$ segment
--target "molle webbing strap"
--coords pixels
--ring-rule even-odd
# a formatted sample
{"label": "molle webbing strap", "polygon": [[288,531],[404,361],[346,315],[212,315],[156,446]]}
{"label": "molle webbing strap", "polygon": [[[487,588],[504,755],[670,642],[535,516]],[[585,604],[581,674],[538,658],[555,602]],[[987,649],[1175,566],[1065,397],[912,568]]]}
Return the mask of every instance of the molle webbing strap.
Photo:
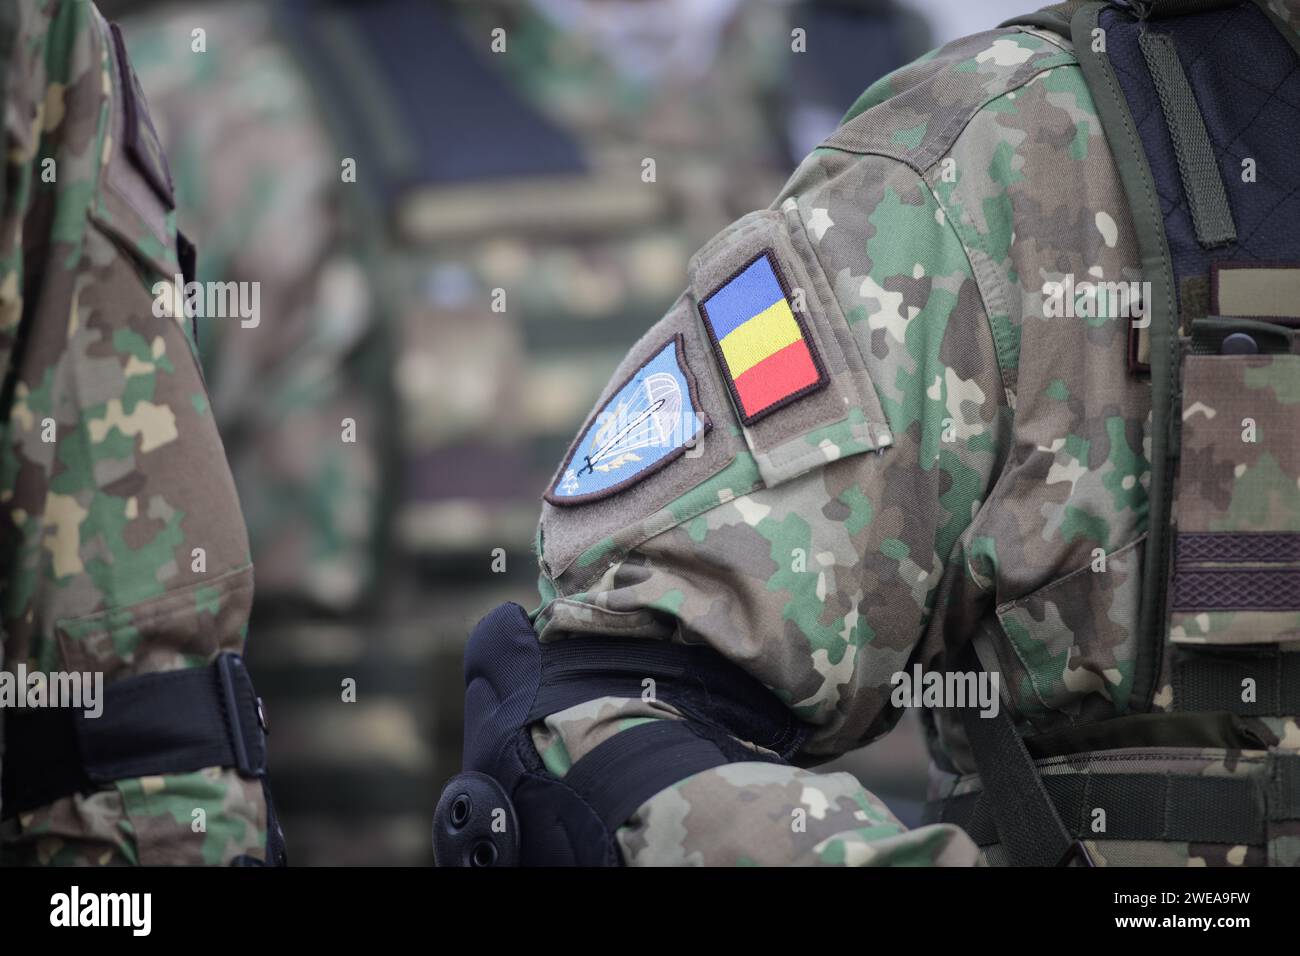
{"label": "molle webbing strap", "polygon": [[1217,569],[1177,570],[1174,577],[1171,610],[1188,612],[1219,611],[1285,611],[1300,607],[1300,570],[1293,568],[1247,568],[1243,569]]}
{"label": "molle webbing strap", "polygon": [[[1261,846],[1268,841],[1268,821],[1295,818],[1299,813],[1296,758],[1282,759],[1272,781],[1265,774],[1259,778],[1153,773],[1051,773],[1041,779],[1071,838],[1090,839],[1202,843]],[[953,823],[963,828],[980,847],[1002,842],[990,804],[978,791],[927,805],[926,822]],[[1094,808],[1107,809],[1104,833],[1093,831]]]}
{"label": "molle webbing strap", "polygon": [[1267,563],[1289,564],[1300,563],[1300,532],[1231,532],[1183,533],[1178,536],[1176,547],[1176,559],[1179,564],[1211,563],[1216,564]]}
{"label": "molle webbing strap", "polygon": [[1173,668],[1174,705],[1179,711],[1202,712],[1221,712],[1254,717],[1292,717],[1300,713],[1300,653],[1285,653],[1274,647],[1181,647],[1174,651]]}
{"label": "molle webbing strap", "polygon": [[[1300,819],[1300,756],[1280,752],[1250,759],[1267,765],[1229,775],[1143,769],[1109,770],[1117,750],[1186,749],[1216,749],[1231,753],[1268,750],[1270,745],[1258,723],[1221,711],[1201,713],[1138,714],[1023,739],[1028,753],[1045,762],[1039,779],[1062,826],[1073,840],[1123,840],[1265,846],[1276,834],[1271,824]],[[924,821],[954,823],[967,831],[979,846],[1004,845],[1011,863],[1020,863],[1003,838],[999,802],[980,767],[984,790],[933,801],[926,805]],[[1105,831],[1094,831],[1097,808],[1106,810]],[[1213,663],[1205,675],[1212,681]]]}
{"label": "molle webbing strap", "polygon": [[1243,612],[1289,611],[1300,607],[1300,533],[1280,532],[1181,532],[1176,536],[1171,607],[1173,611],[1194,614],[1230,611]]}
{"label": "molle webbing strap", "polygon": [[1236,240],[1236,231],[1224,186],[1206,128],[1190,84],[1179,60],[1173,36],[1145,30],[1139,37],[1139,44],[1158,94],[1161,108],[1175,153],[1184,191],[1188,201],[1198,241],[1204,248],[1212,248]]}
{"label": "molle webbing strap", "polygon": [[1223,711],[1191,712],[1176,711],[1136,714],[1085,724],[1077,724],[1025,738],[1026,747],[1036,760],[1110,750],[1167,748],[1239,750],[1267,750],[1271,743],[1258,723]]}
{"label": "molle webbing strap", "polygon": [[1268,816],[1269,821],[1289,821],[1300,820],[1300,758],[1289,756],[1275,759],[1268,794],[1269,803]]}

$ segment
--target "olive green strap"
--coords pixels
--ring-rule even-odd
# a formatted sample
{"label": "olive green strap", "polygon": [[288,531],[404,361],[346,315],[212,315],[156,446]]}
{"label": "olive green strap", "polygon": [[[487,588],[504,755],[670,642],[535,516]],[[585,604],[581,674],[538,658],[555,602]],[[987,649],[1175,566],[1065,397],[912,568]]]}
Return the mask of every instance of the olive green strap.
{"label": "olive green strap", "polygon": [[1074,14],[1088,0],[1064,0],[1064,2],[1053,4],[1037,11],[1020,15],[1009,19],[999,24],[999,27],[1021,26],[1042,28],[1070,39],[1070,21]]}
{"label": "olive green strap", "polygon": [[1170,493],[1178,437],[1175,407],[1180,367],[1178,317],[1172,265],[1161,208],[1150,167],[1132,116],[1108,57],[1089,42],[1105,4],[1099,2],[1082,5],[1071,20],[1075,51],[1091,93],[1132,212],[1144,279],[1150,283],[1150,365],[1152,410],[1146,558],[1144,562],[1138,630],[1138,652],[1128,709],[1139,712],[1149,710],[1165,644],[1165,607],[1169,552]]}
{"label": "olive green strap", "polygon": [[1218,710],[1187,712],[1181,711],[1133,714],[1090,723],[1077,724],[1025,738],[1026,749],[1037,760],[1100,751],[1127,749],[1149,750],[1162,748],[1244,750],[1267,750],[1270,739],[1262,733],[1259,723],[1240,715]]}
{"label": "olive green strap", "polygon": [[1179,170],[1184,193],[1188,203],[1198,242],[1204,248],[1214,248],[1236,240],[1236,229],[1216,158],[1195,96],[1180,62],[1172,35],[1145,30],[1139,35],[1139,44],[1157,92]]}

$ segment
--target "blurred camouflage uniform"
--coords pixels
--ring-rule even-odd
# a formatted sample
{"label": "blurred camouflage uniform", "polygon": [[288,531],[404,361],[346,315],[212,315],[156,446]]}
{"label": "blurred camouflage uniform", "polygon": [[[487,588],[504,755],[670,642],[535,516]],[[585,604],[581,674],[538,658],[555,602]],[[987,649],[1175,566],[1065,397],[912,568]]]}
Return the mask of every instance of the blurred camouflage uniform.
{"label": "blurred camouflage uniform", "polygon": [[[153,285],[182,272],[164,159],[150,147],[142,101],[130,87],[121,43],[89,1],[4,3],[6,178],[0,238],[0,353],[4,357],[2,522],[3,662],[9,670],[101,672],[107,685],[144,675],[204,666],[224,651],[242,651],[254,584],[244,524],[195,356],[188,319],[178,318],[169,297],[159,318]],[[223,864],[241,857],[263,859],[267,840],[267,809],[260,782],[218,766],[192,772],[131,779],[5,816],[2,845],[6,862],[73,864]],[[16,753],[24,724],[17,712],[0,712],[9,729],[8,751]],[[206,828],[193,828],[199,809],[206,815]],[[195,549],[204,549],[206,566],[194,559]]]}
{"label": "blurred camouflage uniform", "polygon": [[[383,837],[355,842],[359,853],[386,840],[403,859],[426,847],[424,805],[459,744],[458,660],[463,636],[484,605],[527,589],[537,498],[572,429],[627,347],[670,299],[691,250],[727,221],[770,196],[791,167],[789,143],[810,118],[796,111],[839,89],[810,64],[793,93],[782,82],[790,63],[790,10],[781,4],[599,4],[490,2],[333,4],[222,2],[133,21],[126,34],[174,168],[184,227],[201,247],[200,277],[261,280],[263,322],[256,328],[201,326],[205,370],[243,501],[258,569],[258,612],[288,609],[252,664],[276,708],[279,803],[359,819],[381,800]],[[886,47],[845,52],[876,57],[879,74],[924,48],[910,33]],[[340,677],[359,675],[358,715],[340,721],[336,704]],[[432,706],[439,766],[430,766],[420,734]],[[343,159],[356,159],[356,185],[340,183]],[[339,442],[343,418],[356,420],[356,443]],[[634,11],[647,37],[619,33]],[[896,17],[886,4],[864,4],[889,25]],[[390,836],[398,818],[410,821],[410,840]],[[496,548],[508,559],[507,574],[491,574]],[[204,28],[207,53],[192,52],[195,28]],[[586,14],[604,9],[613,16],[594,30]],[[490,52],[496,28],[504,29],[505,53]],[[351,614],[332,626],[319,612]],[[665,44],[683,45],[664,66]]]}
{"label": "blurred camouflage uniform", "polygon": [[[531,540],[535,497],[570,429],[636,332],[657,313],[692,250],[718,227],[776,189],[786,169],[793,110],[779,95],[789,48],[788,11],[779,4],[714,3],[699,25],[703,39],[665,67],[621,68],[619,39],[568,18],[585,4],[467,3],[433,4],[479,65],[477,79],[496,78],[527,95],[515,118],[535,119],[577,156],[571,167],[540,175],[525,160],[495,155],[484,173],[442,172],[388,156],[359,112],[384,113],[386,121],[481,132],[503,122],[498,115],[399,115],[406,102],[367,101],[393,79],[376,61],[384,49],[346,40],[343,8],[297,3],[200,6],[132,23],[127,36],[173,162],[188,232],[203,240],[203,276],[260,279],[266,325],[212,330],[202,341],[205,364],[248,517],[264,601],[289,598],[333,609],[352,608],[374,579],[382,491],[398,494],[396,528],[402,551],[454,572],[469,558],[476,573],[494,546],[515,554]],[[376,33],[395,34],[408,7],[391,2],[361,7]],[[671,35],[690,33],[674,18],[675,4],[636,4]],[[399,434],[386,435],[384,383],[391,357]],[[313,57],[339,64],[344,85],[364,90],[345,104],[345,90],[332,88]],[[340,160],[359,157],[357,190],[340,186]],[[354,447],[336,440],[345,416],[359,423]],[[505,30],[506,51],[495,58],[488,50],[494,28]],[[313,40],[288,39],[305,11]],[[397,439],[395,474],[385,474],[389,437]],[[207,53],[193,52],[191,30],[206,31]],[[656,163],[655,182],[642,181],[644,159]],[[505,291],[505,312],[494,311],[495,290]],[[412,17],[409,30],[428,29],[430,20]],[[197,96],[207,104],[200,120],[191,107]]]}
{"label": "blurred camouflage uniform", "polygon": [[[373,335],[373,300],[355,248],[348,239],[336,154],[297,66],[272,37],[269,8],[261,4],[222,4],[220,9],[197,8],[165,18],[160,24],[128,22],[124,29],[143,88],[149,91],[155,122],[171,159],[184,229],[200,243],[199,278],[260,282],[261,317],[255,325],[200,323],[200,350],[215,412],[221,423],[259,567],[259,603],[287,599],[335,609],[353,606],[374,576],[372,550],[378,502],[381,416],[356,367]],[[344,418],[357,421],[355,446],[341,441]],[[207,53],[193,49],[193,28],[206,30]]]}
{"label": "blurred camouflage uniform", "polygon": [[[1022,732],[1048,740],[1141,713],[1105,744],[1039,758],[1042,775],[1090,774],[1098,789],[1092,800],[1122,821],[1121,805],[1105,796],[1107,773],[1141,773],[1171,788],[1190,777],[1251,778],[1295,804],[1270,757],[1294,768],[1300,742],[1294,710],[1240,719],[1234,743],[1179,746],[1141,734],[1145,713],[1182,709],[1171,652],[1158,657],[1147,700],[1140,686],[1138,606],[1148,513],[1151,383],[1128,370],[1129,321],[1107,312],[1050,316],[1043,285],[1068,275],[1134,281],[1145,275],[1133,216],[1073,44],[1053,31],[1015,26],[958,40],[869,87],[833,135],[804,161],[769,209],[745,216],[706,245],[691,263],[689,289],[631,351],[598,401],[588,431],[623,401],[624,388],[674,340],[702,427],[692,450],[647,467],[634,456],[609,463],[584,432],[555,476],[540,522],[541,608],[532,615],[545,675],[567,663],[559,647],[664,642],[710,648],[766,686],[810,732],[784,761],[735,759],[661,789],[617,821],[616,844],[626,864],[966,864],[1006,860],[998,845],[980,847],[951,822],[908,830],[850,775],[801,769],[884,735],[901,716],[891,699],[895,672],[942,671],[947,652],[977,634],[984,667],[997,671]],[[1295,333],[1288,348],[1232,369],[1216,357],[1189,361],[1186,386],[1228,375],[1221,407],[1187,404],[1180,513],[1184,531],[1298,531]],[[785,298],[803,324],[789,332],[819,355],[820,386],[789,394],[761,416],[747,417],[727,347],[710,340],[708,310],[766,254],[779,265]],[[547,776],[562,780],[620,735],[687,718],[695,734],[717,740],[718,720],[649,697],[609,693],[532,720],[531,737],[543,768],[523,774],[540,791]],[[1095,859],[1110,864],[1297,863],[1296,823],[1276,819],[1263,845],[1125,838],[1087,840]],[[1229,644],[1265,640],[1295,650],[1297,615],[1174,612],[1169,641]],[[926,711],[934,763],[931,795],[952,798],[979,788],[965,729],[953,708]],[[465,749],[484,753],[518,681],[471,706]],[[471,641],[470,698],[495,679]],[[1244,451],[1234,436],[1242,420],[1256,420],[1269,437]],[[600,458],[625,479],[613,486],[591,466]],[[1300,6],[1287,0],[1273,10],[1294,27]],[[523,817],[519,826],[551,832],[553,822]],[[582,679],[615,681],[593,664]],[[614,786],[584,775],[584,787]]]}

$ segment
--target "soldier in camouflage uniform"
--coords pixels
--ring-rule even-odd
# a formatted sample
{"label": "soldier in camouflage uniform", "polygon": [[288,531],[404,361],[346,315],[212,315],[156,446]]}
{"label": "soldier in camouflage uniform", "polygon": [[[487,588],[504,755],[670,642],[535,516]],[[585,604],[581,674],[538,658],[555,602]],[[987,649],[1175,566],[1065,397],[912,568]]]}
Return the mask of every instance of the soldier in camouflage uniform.
{"label": "soldier in camouflage uniform", "polygon": [[[1046,297],[1067,276],[1129,282],[1145,276],[1133,215],[1073,43],[1055,31],[1018,25],[958,40],[872,85],[766,210],[744,216],[695,255],[684,295],[628,354],[553,479],[539,526],[541,606],[529,616],[541,650],[494,645],[507,626],[489,617],[471,642],[465,767],[513,780],[523,835],[551,834],[564,813],[528,815],[569,779],[579,797],[608,799],[617,782],[582,764],[594,752],[606,768],[626,754],[609,745],[626,733],[651,746],[646,725],[682,722],[729,758],[647,794],[604,821],[625,864],[970,864],[1007,858],[947,821],[908,830],[848,773],[817,774],[804,767],[880,738],[898,721],[894,674],[951,667],[951,653],[976,634],[983,667],[997,672],[1022,733],[1047,735],[1176,706],[1168,652],[1148,706],[1137,687],[1140,577],[1148,522],[1151,383],[1129,371],[1130,318],[1102,308],[1055,310]],[[1186,388],[1217,376],[1221,407],[1186,401],[1180,531],[1299,531],[1295,333],[1284,351],[1232,369],[1214,357],[1187,365]],[[574,697],[573,682],[619,684],[613,650],[580,673],[575,658],[642,643],[707,648],[766,687],[808,731],[795,745],[744,736],[745,719],[675,706],[652,691]],[[1128,723],[1131,743],[1038,754],[1040,774],[1141,772],[1174,788],[1191,776],[1268,779],[1272,758],[1300,753],[1298,721],[1286,713],[1249,719],[1248,745],[1159,746]],[[1088,839],[1094,861],[1111,864],[1298,863],[1295,822],[1275,821],[1263,846],[1183,839]],[[1298,612],[1183,614],[1173,608],[1171,642],[1270,640],[1295,648]],[[928,712],[935,798],[954,798],[980,787],[966,731],[952,704]],[[683,426],[659,449],[629,440],[664,401],[681,404]],[[522,705],[536,758],[513,749],[500,714]],[[1244,419],[1260,422],[1269,439],[1243,452],[1234,435]],[[1271,12],[1294,34],[1300,3],[1275,0]],[[637,387],[659,375],[661,400],[636,406]],[[662,733],[689,755],[699,740]],[[591,834],[578,808],[568,832]]]}
{"label": "soldier in camouflage uniform", "polygon": [[[258,613],[277,617],[259,628],[258,683],[275,702],[278,797],[288,813],[310,814],[321,829],[293,824],[296,856],[395,860],[419,862],[427,848],[427,796],[454,763],[460,735],[459,662],[464,634],[483,606],[529,589],[537,497],[575,425],[630,343],[670,299],[691,251],[727,221],[769,198],[789,171],[796,107],[816,100],[816,58],[830,40],[813,31],[801,96],[784,91],[795,14],[779,3],[701,4],[689,31],[675,20],[697,8],[665,2],[634,4],[661,31],[638,43],[620,38],[617,21],[593,28],[582,10],[628,16],[622,4],[474,3],[264,4],[222,2],[129,20],[126,35],[174,166],[184,229],[201,246],[201,278],[261,281],[263,319],[257,327],[200,323],[205,372],[246,513],[258,569]],[[423,164],[390,169],[388,156],[413,147],[376,148],[395,134],[374,118],[390,117],[415,140],[432,128],[436,147]],[[925,48],[910,35],[874,55],[878,74]],[[467,101],[477,87],[499,91],[489,110],[433,98],[440,87]],[[569,157],[551,171],[530,166],[530,154],[546,147]],[[417,57],[434,73],[394,80],[386,63],[410,64]],[[339,711],[339,682],[358,678],[357,703]],[[660,63],[666,41],[690,34],[699,40]],[[886,4],[867,4],[887,27],[895,16]],[[356,421],[355,442],[341,442],[343,419]],[[344,182],[342,162],[356,159],[356,182]],[[461,153],[474,169],[446,171]],[[502,53],[492,52],[496,29],[504,30]],[[418,36],[418,52],[395,46]]]}
{"label": "soldier in camouflage uniform", "polygon": [[[108,687],[144,676],[205,666],[220,654],[243,649],[253,588],[252,565],[240,510],[195,355],[190,324],[170,296],[156,297],[152,287],[182,272],[168,175],[118,36],[89,2],[23,0],[0,4],[7,162],[0,239],[0,345],[5,370],[0,455],[0,571],[3,664],[7,670],[98,672]],[[230,767],[210,766],[183,773],[131,777],[34,807],[2,807],[4,862],[55,864],[220,864],[261,860],[267,855],[268,809],[261,784]],[[2,710],[8,756],[18,752],[28,717]],[[33,782],[9,761],[4,767],[6,792]]]}

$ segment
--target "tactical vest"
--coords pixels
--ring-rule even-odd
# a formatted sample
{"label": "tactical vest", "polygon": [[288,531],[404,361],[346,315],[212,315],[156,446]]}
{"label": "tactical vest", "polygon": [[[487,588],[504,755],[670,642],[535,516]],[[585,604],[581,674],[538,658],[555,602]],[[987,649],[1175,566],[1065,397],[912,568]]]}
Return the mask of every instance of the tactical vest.
{"label": "tactical vest", "polygon": [[[988,861],[1035,865],[1093,861],[1088,841],[1129,841],[1150,846],[1123,862],[1156,863],[1171,859],[1159,845],[1184,844],[1189,858],[1240,863],[1295,863],[1300,822],[1300,752],[1278,745],[1300,713],[1300,218],[1300,172],[1293,156],[1300,89],[1300,37],[1262,2],[1210,0],[1063,3],[1006,23],[1049,30],[1071,39],[1129,200],[1149,292],[1149,324],[1130,326],[1129,373],[1149,377],[1152,395],[1148,536],[1143,580],[1135,696],[1143,713],[1035,737],[1022,737],[1007,709],[991,721],[964,711],[963,721],[984,788],[930,804],[927,820],[958,823],[985,849]],[[1156,747],[1221,752],[1200,775],[1150,772],[1140,754]],[[993,631],[976,640],[1005,639]]]}

